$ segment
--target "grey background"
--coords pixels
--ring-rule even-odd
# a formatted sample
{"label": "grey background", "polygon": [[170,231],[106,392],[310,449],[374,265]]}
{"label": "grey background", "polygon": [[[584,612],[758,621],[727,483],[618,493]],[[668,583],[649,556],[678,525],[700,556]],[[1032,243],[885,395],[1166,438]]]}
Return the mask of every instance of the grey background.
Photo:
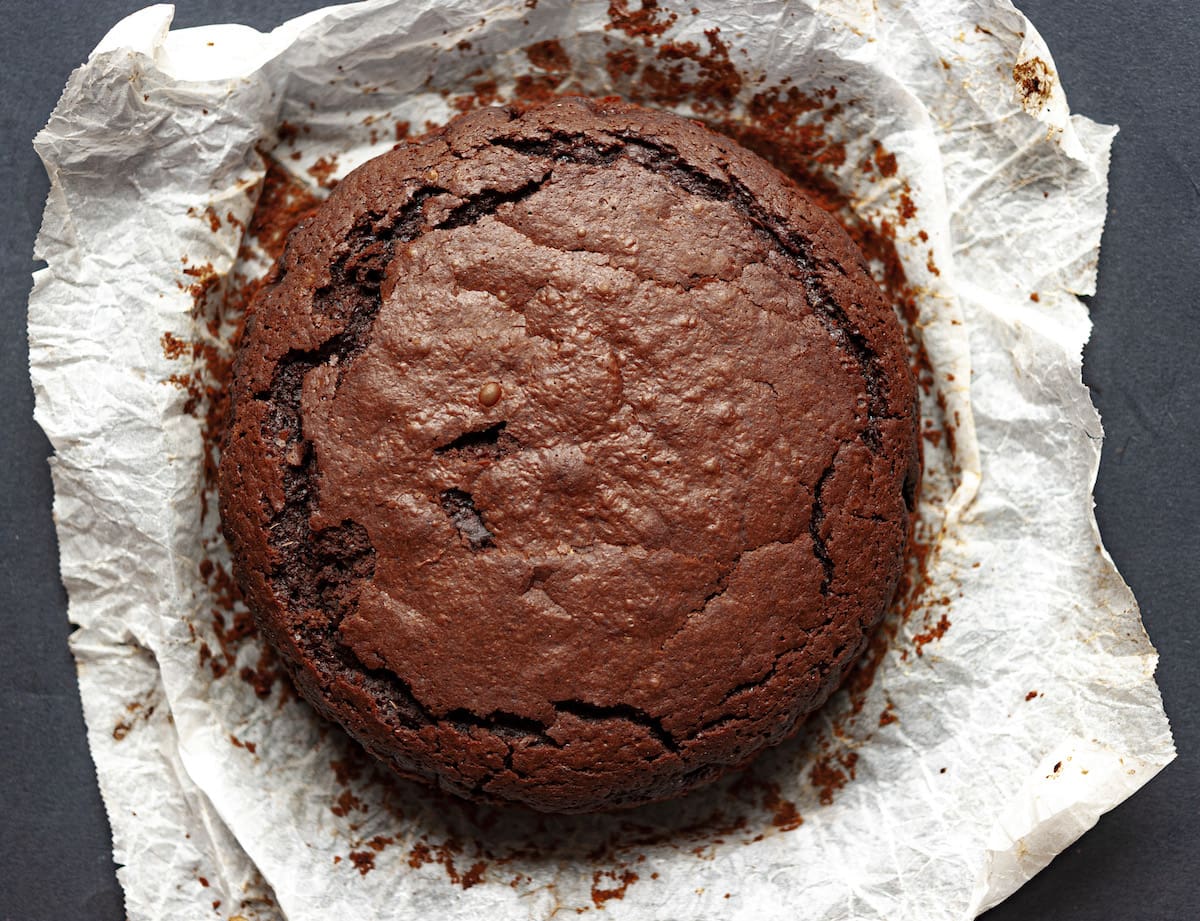
{"label": "grey background", "polygon": [[[1181,757],[1151,784],[1113,812],[1010,900],[987,916],[987,921],[1200,918],[1193,901],[1199,893],[1200,707],[1195,660],[1200,627],[1194,613],[1200,567],[1200,378],[1195,373],[1200,335],[1200,126],[1200,3],[1192,0],[1021,0],[1019,4],[1047,39],[1075,111],[1121,126],[1112,164],[1109,220],[1102,247],[1099,294],[1090,302],[1095,328],[1083,368],[1108,432],[1097,492],[1097,515],[1107,546],[1141,602],[1146,628],[1162,655],[1158,676]],[[69,73],[118,19],[143,5],[141,0],[0,2],[3,29],[0,184],[5,208],[0,285],[0,605],[4,627],[0,650],[0,915],[1,921],[118,920],[124,916],[66,640],[69,631],[50,510],[49,445],[33,421],[25,320],[32,246],[48,184],[29,142],[45,122]],[[184,0],[177,5],[176,27],[237,20],[264,30],[323,3],[319,0],[272,0],[254,3]]]}

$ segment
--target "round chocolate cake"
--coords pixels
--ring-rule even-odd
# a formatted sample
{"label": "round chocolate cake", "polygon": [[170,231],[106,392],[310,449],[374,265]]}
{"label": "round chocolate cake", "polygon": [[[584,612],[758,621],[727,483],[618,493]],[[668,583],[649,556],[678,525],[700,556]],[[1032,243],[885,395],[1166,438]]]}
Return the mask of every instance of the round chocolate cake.
{"label": "round chocolate cake", "polygon": [[246,601],[307,699],[397,772],[477,800],[521,802],[541,811],[588,812],[661,800],[707,782],[787,737],[837,688],[887,607],[899,579],[920,472],[915,388],[900,325],[844,231],[765,161],[690,120],[629,105],[569,98],[532,109],[483,108],[351,172],[317,213],[293,232],[271,282],[254,302],[236,370],[233,418],[221,466],[221,513]]}

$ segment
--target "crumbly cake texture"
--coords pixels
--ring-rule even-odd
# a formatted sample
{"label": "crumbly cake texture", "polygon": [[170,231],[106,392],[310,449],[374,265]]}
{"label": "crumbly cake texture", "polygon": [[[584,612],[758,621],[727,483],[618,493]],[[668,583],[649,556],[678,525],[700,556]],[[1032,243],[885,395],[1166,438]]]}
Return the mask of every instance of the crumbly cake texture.
{"label": "crumbly cake texture", "polygon": [[290,238],[272,279],[253,304],[235,373],[234,413],[221,465],[221,512],[245,599],[306,698],[395,771],[480,801],[515,801],[549,812],[588,812],[662,800],[707,782],[787,737],[837,688],[883,614],[899,581],[920,473],[916,393],[900,325],[842,228],[765,161],[697,124],[671,114],[608,101],[566,99],[529,109],[483,108],[355,170]]}

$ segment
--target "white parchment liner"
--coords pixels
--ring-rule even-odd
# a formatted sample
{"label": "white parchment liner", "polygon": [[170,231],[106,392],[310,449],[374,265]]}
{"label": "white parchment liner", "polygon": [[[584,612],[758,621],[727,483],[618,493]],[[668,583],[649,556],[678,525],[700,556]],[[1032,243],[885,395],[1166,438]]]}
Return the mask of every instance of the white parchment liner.
{"label": "white parchment liner", "polygon": [[[1004,0],[698,3],[684,6],[666,37],[705,44],[704,30],[718,27],[752,93],[784,81],[814,94],[835,84],[844,107],[825,124],[849,154],[833,176],[864,219],[894,221],[898,190],[906,182],[920,219],[896,241],[919,302],[915,329],[935,373],[923,412],[956,437],[929,444],[920,533],[929,546],[928,584],[891,639],[869,691],[838,696],[801,737],[763,758],[750,779],[619,817],[538,820],[517,812],[474,809],[360,772],[346,739],[277,687],[264,701],[235,672],[258,661],[256,643],[243,644],[233,670],[218,679],[197,649],[212,637],[212,592],[198,571],[216,523],[201,516],[202,423],[185,410],[180,361],[164,355],[163,334],[204,340],[185,268],[209,264],[218,279],[233,271],[264,160],[283,120],[301,128],[282,161],[305,182],[313,161],[336,152],[339,175],[394,143],[378,123],[442,121],[451,113],[439,87],[467,87],[479,66],[505,86],[533,66],[520,49],[540,39],[560,38],[584,91],[611,92],[604,54],[625,47],[650,60],[656,50],[608,25],[608,3],[391,2],[326,8],[263,35],[236,25],[169,32],[171,7],[151,7],[121,22],[74,75],[36,145],[51,179],[28,318],[37,418],[54,445],[55,514],[84,708],[130,918],[546,918],[601,910],[616,918],[968,919],[1002,900],[1175,756],[1135,601],[1100,544],[1091,509],[1102,430],[1079,371],[1090,322],[1077,296],[1094,292],[1113,129],[1070,114],[1047,48],[1026,19]],[[898,158],[891,182],[859,168],[878,141]],[[812,770],[822,765],[839,776],[832,788]],[[206,207],[233,220],[197,220]],[[782,800],[804,821],[780,819]]]}

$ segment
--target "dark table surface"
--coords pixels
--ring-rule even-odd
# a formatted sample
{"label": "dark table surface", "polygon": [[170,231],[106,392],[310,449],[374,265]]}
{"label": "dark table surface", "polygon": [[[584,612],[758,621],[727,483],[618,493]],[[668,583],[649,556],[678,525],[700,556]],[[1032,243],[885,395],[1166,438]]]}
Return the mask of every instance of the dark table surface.
{"label": "dark table surface", "polygon": [[[1141,603],[1146,628],[1162,655],[1158,678],[1181,757],[1144,789],[1109,815],[1010,900],[987,915],[987,921],[1186,919],[1200,917],[1200,758],[1200,705],[1196,661],[1200,622],[1195,610],[1200,581],[1200,376],[1195,373],[1200,336],[1200,125],[1200,2],[1187,0],[1019,0],[1019,5],[1048,40],[1074,111],[1121,126],[1112,161],[1109,219],[1103,242],[1098,294],[1089,302],[1096,328],[1085,352],[1084,371],[1108,434],[1096,493],[1097,515],[1106,544]],[[6,190],[0,286],[0,609],[6,629],[0,652],[0,921],[118,920],[124,917],[105,816],[89,754],[67,638],[66,597],[59,580],[48,467],[49,444],[33,420],[25,319],[33,243],[48,183],[29,142],[50,113],[69,73],[118,19],[145,4],[138,0],[0,0],[7,26],[2,36],[6,90],[0,112],[0,188]],[[323,3],[319,0],[180,0],[175,26],[239,20],[264,30]]]}

